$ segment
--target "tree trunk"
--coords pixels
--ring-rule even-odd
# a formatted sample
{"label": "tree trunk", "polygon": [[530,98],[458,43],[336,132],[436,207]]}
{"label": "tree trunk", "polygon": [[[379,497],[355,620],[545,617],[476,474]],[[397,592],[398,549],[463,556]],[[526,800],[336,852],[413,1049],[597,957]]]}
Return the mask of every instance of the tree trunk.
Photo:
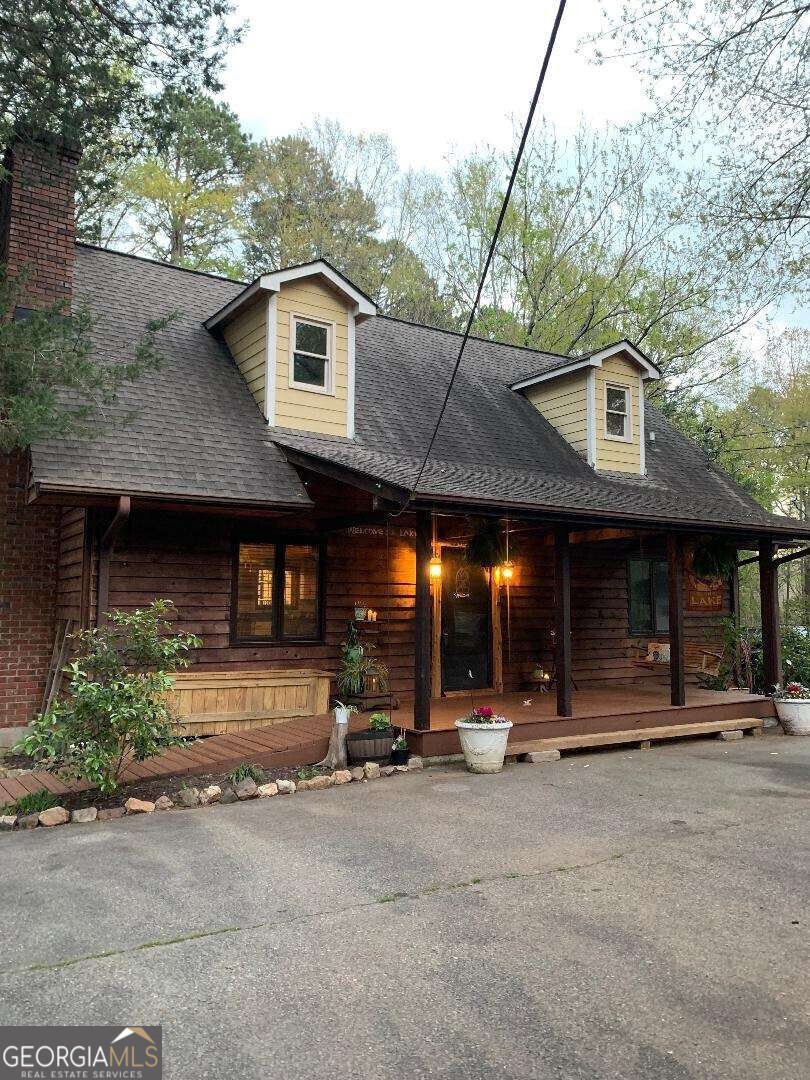
{"label": "tree trunk", "polygon": [[343,770],[347,769],[347,749],[346,740],[348,729],[348,723],[338,723],[336,719],[332,727],[327,755],[322,761],[317,763],[315,768],[331,771]]}

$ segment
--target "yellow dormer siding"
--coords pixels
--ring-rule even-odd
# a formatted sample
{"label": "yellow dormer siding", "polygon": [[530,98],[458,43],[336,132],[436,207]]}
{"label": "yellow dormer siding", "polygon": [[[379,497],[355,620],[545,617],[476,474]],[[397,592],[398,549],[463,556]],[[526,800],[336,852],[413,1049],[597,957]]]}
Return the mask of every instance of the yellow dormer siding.
{"label": "yellow dormer siding", "polygon": [[[337,295],[327,286],[311,279],[304,279],[283,284],[276,299],[275,426],[339,436],[348,435],[349,334],[349,313],[344,299]],[[305,323],[324,327],[327,332],[330,369],[327,387],[307,389],[293,385],[293,333],[296,318]]]}
{"label": "yellow dormer siding", "polygon": [[267,301],[260,297],[223,328],[223,337],[251,393],[260,409],[265,413],[265,400],[267,357]]}
{"label": "yellow dormer siding", "polygon": [[586,385],[587,376],[585,371],[578,371],[550,382],[541,383],[526,390],[526,397],[570,444],[579,453],[586,458],[588,453],[588,427]]}
{"label": "yellow dormer siding", "polygon": [[203,323],[207,330],[222,337],[269,426],[299,431],[353,438],[355,409],[355,325],[376,315],[376,305],[324,259],[263,274]]}
{"label": "yellow dormer siding", "polygon": [[[640,404],[643,399],[642,381],[636,366],[622,355],[617,355],[604,360],[601,367],[593,369],[595,406],[596,450],[595,467],[599,470],[639,474],[643,472],[642,457],[643,418],[640,411]],[[609,387],[626,390],[629,409],[627,416],[628,436],[624,440],[618,437],[610,437],[606,427],[606,417]]]}
{"label": "yellow dormer siding", "polygon": [[646,475],[644,414],[644,380],[661,377],[658,369],[631,343],[623,341],[581,358],[561,359],[555,366],[512,384],[511,389],[522,393],[588,463],[597,471]]}

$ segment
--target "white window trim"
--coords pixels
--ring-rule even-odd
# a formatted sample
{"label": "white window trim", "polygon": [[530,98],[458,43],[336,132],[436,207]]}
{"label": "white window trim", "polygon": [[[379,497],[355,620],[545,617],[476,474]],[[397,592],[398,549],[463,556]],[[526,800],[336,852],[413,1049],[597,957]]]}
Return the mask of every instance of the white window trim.
{"label": "white window trim", "polygon": [[[289,350],[288,361],[288,379],[290,387],[297,390],[329,396],[334,396],[335,339],[336,324],[332,321],[324,320],[296,312],[290,312]],[[301,352],[295,348],[295,330],[297,322],[318,326],[322,326],[327,329],[326,387],[321,387],[299,382],[294,379],[294,355],[296,351]]]}
{"label": "white window trim", "polygon": [[[604,387],[604,407],[603,411],[604,437],[607,441],[612,441],[626,443],[633,443],[632,393],[630,385],[606,381]],[[608,393],[610,389],[622,391],[625,395],[625,399],[627,403],[626,421],[626,434],[622,436],[614,435],[608,432],[607,418],[608,414]]]}

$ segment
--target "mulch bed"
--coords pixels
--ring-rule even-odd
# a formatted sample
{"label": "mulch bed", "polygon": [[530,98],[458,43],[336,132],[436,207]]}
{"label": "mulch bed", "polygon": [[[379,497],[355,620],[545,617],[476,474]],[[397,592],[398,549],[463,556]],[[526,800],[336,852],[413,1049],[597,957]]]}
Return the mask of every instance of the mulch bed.
{"label": "mulch bed", "polygon": [[[130,797],[153,802],[164,793],[176,801],[175,796],[183,785],[202,789],[211,785],[225,786],[230,783],[226,773],[220,772],[181,777],[161,777],[129,784],[122,784],[113,795],[105,796],[98,791],[91,790],[57,796],[58,804],[70,810],[92,806],[103,809],[121,806]],[[264,770],[267,782],[288,778],[298,783],[300,767],[275,769],[270,772]],[[2,762],[4,766],[12,768],[31,768],[33,763],[23,755],[7,755]],[[309,767],[305,767],[307,777],[317,774]]]}

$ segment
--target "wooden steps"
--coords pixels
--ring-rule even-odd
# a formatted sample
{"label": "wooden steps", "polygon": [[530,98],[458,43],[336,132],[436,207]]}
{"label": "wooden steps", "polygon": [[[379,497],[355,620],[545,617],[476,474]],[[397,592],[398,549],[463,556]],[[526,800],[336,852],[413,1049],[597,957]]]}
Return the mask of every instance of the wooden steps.
{"label": "wooden steps", "polygon": [[761,718],[744,718],[733,720],[724,720],[651,727],[581,735],[575,735],[523,741],[507,742],[506,757],[515,757],[527,753],[548,750],[565,750],[624,744],[646,744],[644,749],[652,742],[688,736],[715,734],[726,731],[747,731],[754,735],[762,734],[765,721]]}

